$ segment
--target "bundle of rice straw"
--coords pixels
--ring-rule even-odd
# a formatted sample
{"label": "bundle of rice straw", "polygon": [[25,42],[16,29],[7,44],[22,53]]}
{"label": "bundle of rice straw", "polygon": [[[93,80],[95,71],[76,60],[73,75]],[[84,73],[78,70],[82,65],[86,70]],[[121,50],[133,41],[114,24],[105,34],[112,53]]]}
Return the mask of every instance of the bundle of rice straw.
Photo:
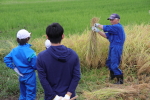
{"label": "bundle of rice straw", "polygon": [[[90,67],[91,68],[97,68],[98,67],[99,59],[98,60],[99,56],[98,58],[99,55],[97,53],[98,49],[97,44],[98,42],[97,37],[97,33],[91,30],[91,33],[89,35],[89,41],[87,42],[89,42],[87,46],[86,59],[87,63]],[[91,19],[91,27],[94,26],[94,23],[98,23],[99,22],[99,18],[94,17],[94,18]]]}

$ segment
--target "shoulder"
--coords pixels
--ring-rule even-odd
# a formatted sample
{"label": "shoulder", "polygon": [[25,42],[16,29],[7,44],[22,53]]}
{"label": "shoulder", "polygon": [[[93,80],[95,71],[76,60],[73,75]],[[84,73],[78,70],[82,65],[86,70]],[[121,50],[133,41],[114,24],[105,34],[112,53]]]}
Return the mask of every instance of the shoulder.
{"label": "shoulder", "polygon": [[46,50],[42,51],[38,54],[38,57],[45,55]]}
{"label": "shoulder", "polygon": [[69,49],[71,54],[74,56],[78,57],[78,53],[77,55],[76,51],[72,50],[74,49],[68,48]]}
{"label": "shoulder", "polygon": [[26,43],[25,47],[24,45],[24,50],[27,50],[31,52],[36,52],[30,47],[33,45]]}
{"label": "shoulder", "polygon": [[118,28],[122,28],[122,25],[119,23],[111,26]]}
{"label": "shoulder", "polygon": [[36,52],[31,48],[28,48],[24,49],[24,51],[25,52],[29,55],[31,55],[35,54],[36,56]]}
{"label": "shoulder", "polygon": [[15,47],[10,51],[13,52],[17,52],[19,49],[19,45]]}
{"label": "shoulder", "polygon": [[122,25],[119,23],[117,24],[111,25],[112,30],[116,31],[117,30],[123,29]]}

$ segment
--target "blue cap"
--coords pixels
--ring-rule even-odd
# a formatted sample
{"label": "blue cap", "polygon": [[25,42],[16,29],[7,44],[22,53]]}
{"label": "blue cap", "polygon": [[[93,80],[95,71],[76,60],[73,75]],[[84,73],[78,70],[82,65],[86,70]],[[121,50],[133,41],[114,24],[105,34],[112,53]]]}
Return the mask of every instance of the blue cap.
{"label": "blue cap", "polygon": [[111,14],[109,18],[106,19],[108,20],[117,18],[120,19],[120,16],[117,14]]}

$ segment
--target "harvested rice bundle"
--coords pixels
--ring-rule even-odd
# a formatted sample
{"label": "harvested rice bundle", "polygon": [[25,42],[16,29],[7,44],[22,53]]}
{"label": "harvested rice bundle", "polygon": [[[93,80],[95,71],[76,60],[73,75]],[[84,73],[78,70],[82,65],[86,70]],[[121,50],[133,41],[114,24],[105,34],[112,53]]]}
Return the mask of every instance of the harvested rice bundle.
{"label": "harvested rice bundle", "polygon": [[[98,58],[98,53],[97,55],[98,51],[98,47],[97,46],[98,40],[96,32],[93,32],[91,29],[91,33],[89,35],[89,40],[87,45],[86,58],[87,64],[92,68],[97,68],[98,66],[99,59]],[[99,18],[94,17],[94,18],[91,19],[91,27],[94,26],[94,23],[98,23],[99,22]]]}

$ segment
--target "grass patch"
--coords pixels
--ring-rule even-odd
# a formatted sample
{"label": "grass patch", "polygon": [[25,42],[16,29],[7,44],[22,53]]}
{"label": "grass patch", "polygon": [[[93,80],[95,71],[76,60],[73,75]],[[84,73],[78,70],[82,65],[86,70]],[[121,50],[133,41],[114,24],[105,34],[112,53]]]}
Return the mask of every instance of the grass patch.
{"label": "grass patch", "polygon": [[108,20],[105,20],[113,13],[118,13],[121,17],[121,23],[126,26],[127,25],[133,25],[137,24],[139,25],[143,23],[145,24],[149,24],[150,22],[149,16],[150,16],[149,12],[150,8],[149,7],[150,3],[149,0],[127,0],[123,1],[117,0],[113,1],[111,0],[103,1],[97,0],[93,0],[91,3],[91,0],[41,0],[43,1],[37,0],[1,0],[0,7],[1,5],[0,14],[0,19],[4,19],[0,21],[0,32],[0,36],[6,37],[11,38],[9,37],[14,37],[18,30],[22,29],[23,28],[27,29],[28,31],[33,33],[32,34],[33,38],[37,38],[41,36],[45,33],[45,28],[50,24],[53,22],[58,22],[63,26],[65,30],[65,34],[81,34],[86,28],[90,29],[89,19],[93,18],[94,16],[102,18],[101,19],[101,24],[110,24]]}
{"label": "grass patch", "polygon": [[[30,42],[33,46],[32,47],[38,54],[40,51],[45,50],[44,44],[45,38],[43,35],[45,35],[45,29],[50,23],[54,22],[58,22],[64,27],[66,36],[62,43],[68,47],[76,51],[79,56],[81,65],[82,77],[77,88],[77,93],[79,100],[97,100],[102,100],[106,99],[111,100],[145,100],[150,98],[150,94],[146,91],[150,91],[149,85],[150,76],[149,71],[150,73],[150,62],[149,51],[150,45],[149,40],[150,30],[149,7],[150,3],[149,0],[129,0],[123,1],[117,0],[113,2],[109,0],[106,1],[94,0],[91,3],[91,0],[42,0],[44,1],[26,0],[22,1],[18,0],[1,0],[0,7],[1,5],[0,13],[1,17],[0,24],[0,43],[1,41],[0,50],[0,98],[4,100],[7,99],[17,99],[19,95],[19,90],[17,74],[12,70],[6,67],[3,61],[3,57],[13,48],[17,46],[17,44],[15,40],[17,31],[24,27],[26,29],[33,34],[32,35]],[[97,55],[101,55],[97,59],[99,62],[97,69],[91,69],[87,63],[86,59],[87,49],[87,45],[90,41],[88,40],[90,35],[90,28],[89,20],[95,16],[101,18],[101,24],[109,24],[109,21],[105,20],[113,13],[118,13],[121,17],[121,23],[125,26],[125,30],[127,37],[124,48],[123,58],[122,62],[120,66],[122,70],[123,68],[125,79],[125,84],[120,86],[120,87],[112,85],[113,81],[109,81],[108,78],[109,74],[107,69],[105,66],[105,62],[107,57],[108,45],[109,44],[107,40],[98,36],[98,47]],[[43,90],[37,77],[37,100],[43,100]],[[130,93],[126,92],[126,91],[132,88],[135,92]],[[90,95],[90,99],[86,98]],[[122,93],[120,95],[118,91]]]}

